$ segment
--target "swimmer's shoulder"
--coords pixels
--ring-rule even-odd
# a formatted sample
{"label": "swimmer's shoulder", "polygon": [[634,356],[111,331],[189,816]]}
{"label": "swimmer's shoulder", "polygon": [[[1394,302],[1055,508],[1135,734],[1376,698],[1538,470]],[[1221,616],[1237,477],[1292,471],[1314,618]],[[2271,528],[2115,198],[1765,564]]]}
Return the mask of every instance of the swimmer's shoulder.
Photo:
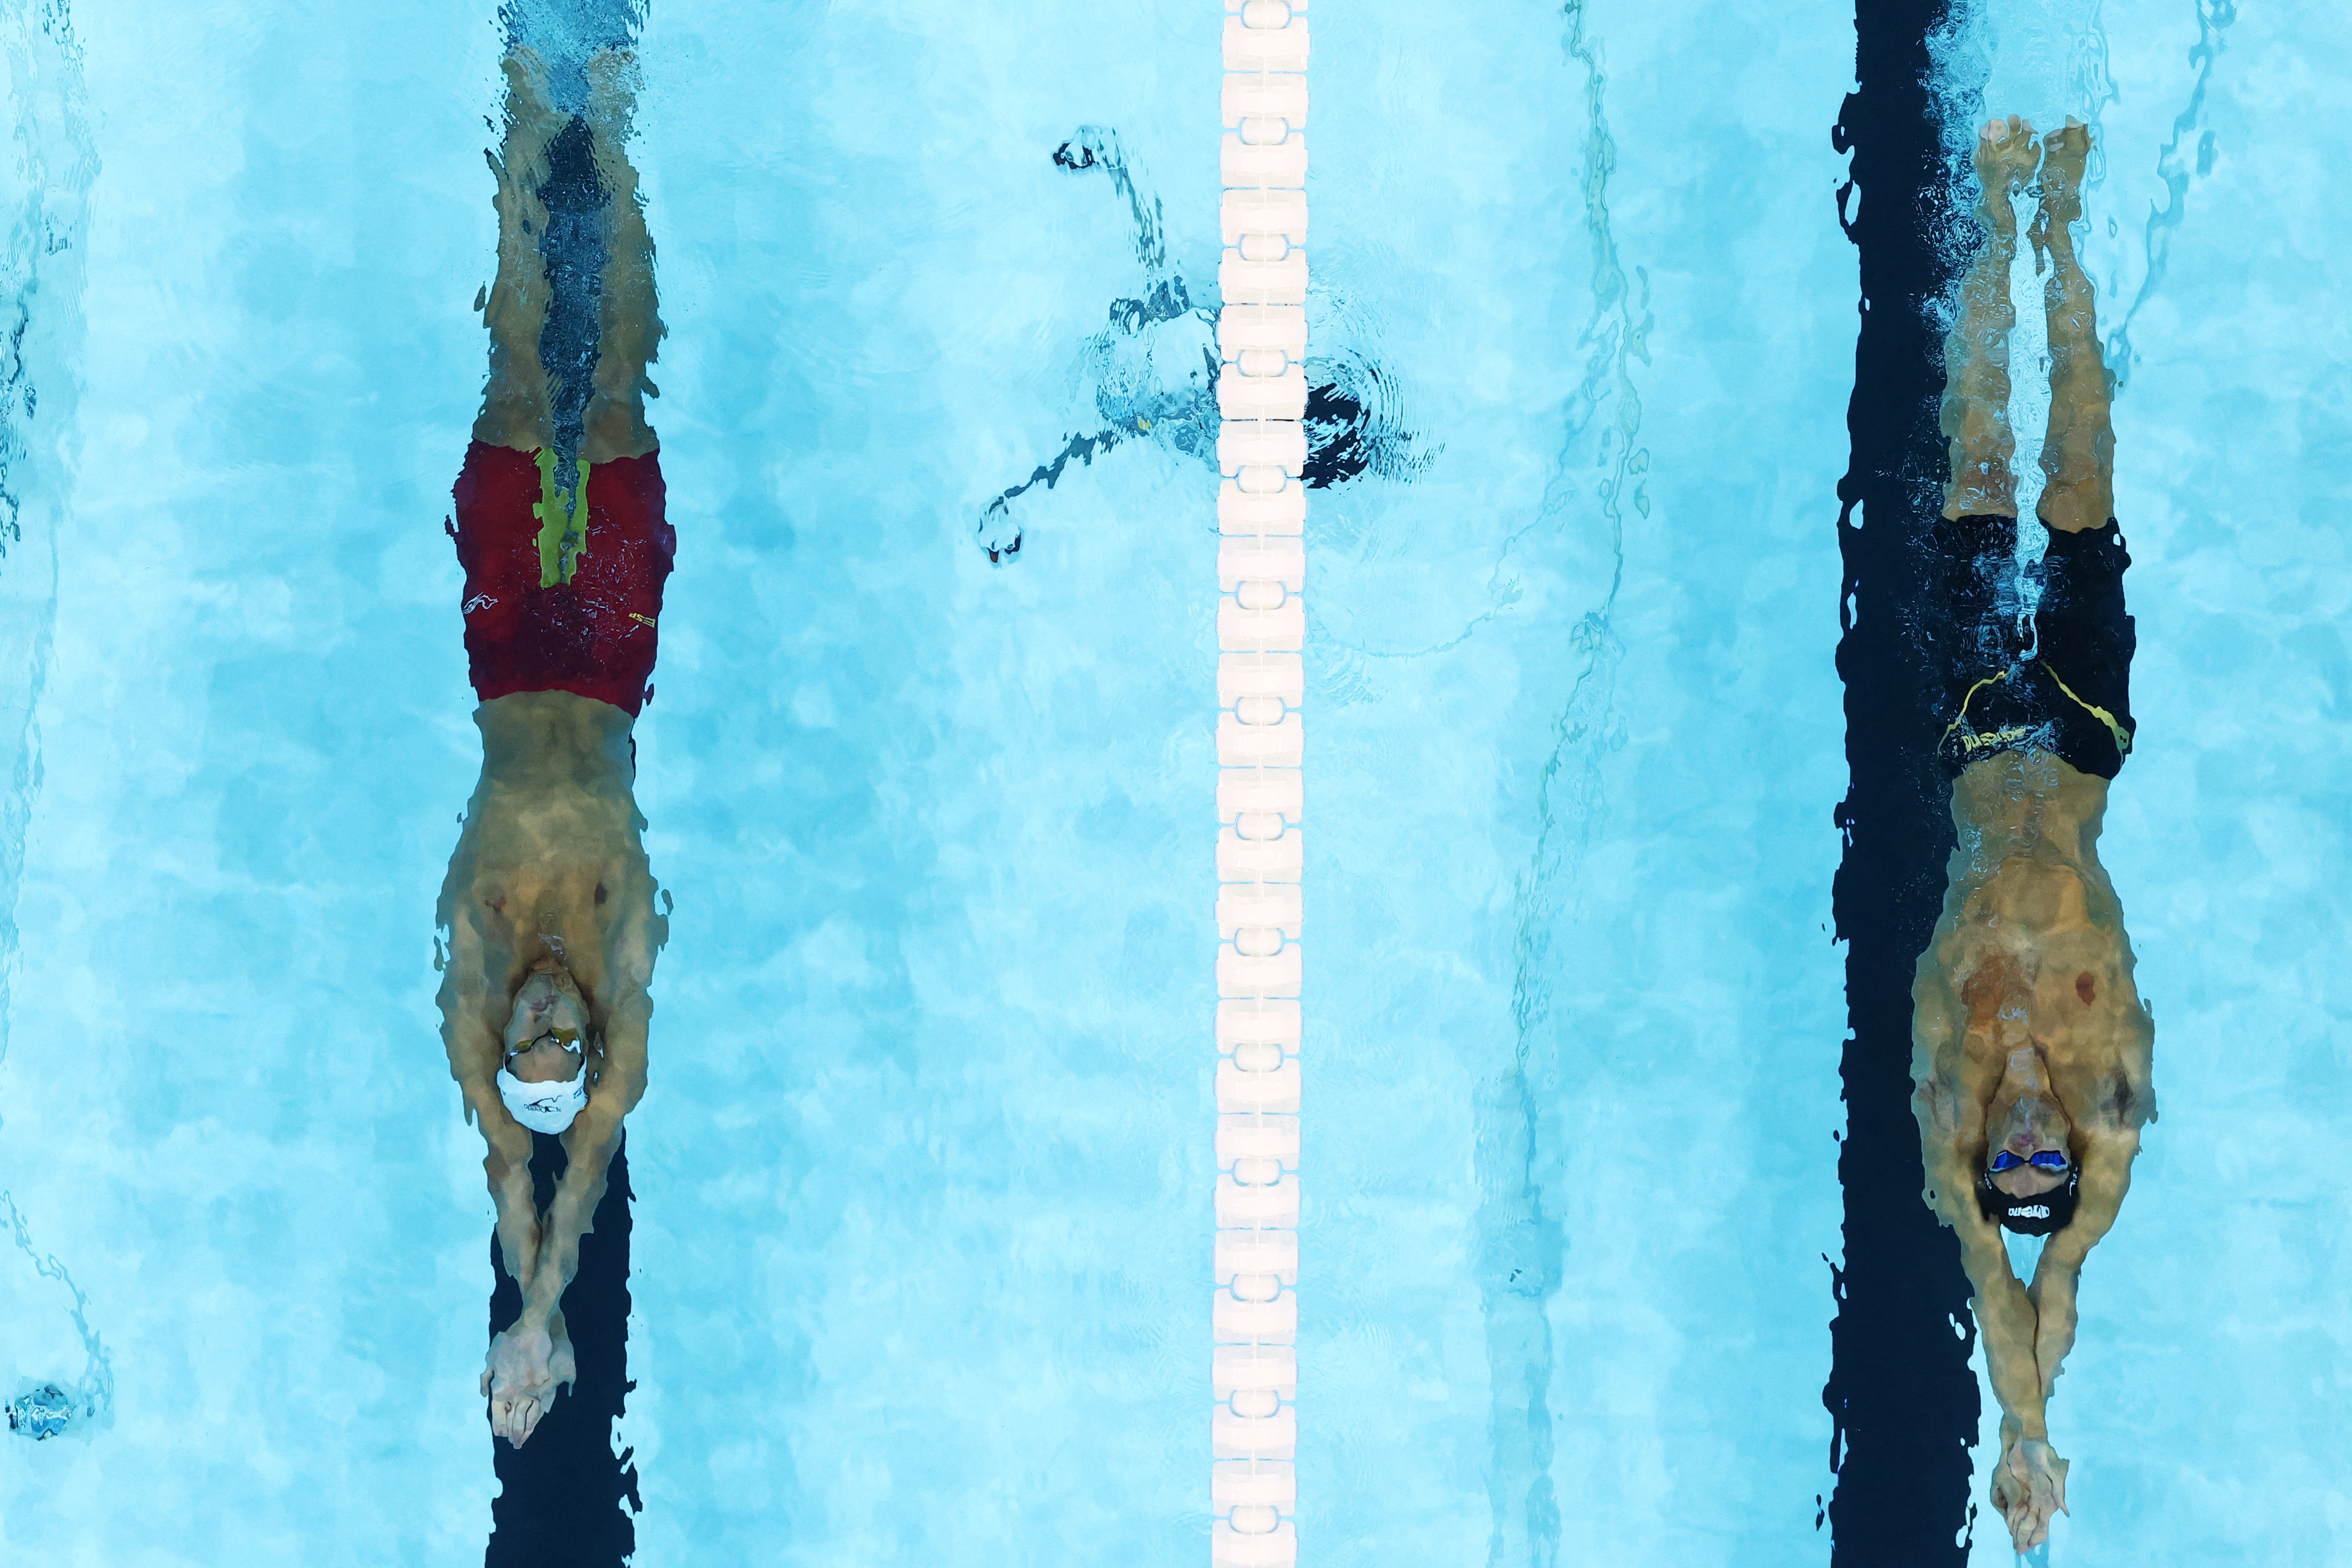
{"label": "swimmer's shoulder", "polygon": [[2156,1118],[2156,1102],[2152,1079],[2152,1021],[2125,973],[2100,974],[2088,968],[2076,968],[2064,995],[2052,1004],[2074,1015],[2048,1033],[2060,1044],[2049,1052],[2061,1099],[2070,1115],[2086,1127],[2117,1132],[2132,1131]]}
{"label": "swimmer's shoulder", "polygon": [[2108,1050],[2096,1060],[2080,1060],[2071,1069],[2058,1068],[2060,1100],[2081,1131],[2093,1138],[2133,1138],[2143,1126],[2156,1120],[2157,1107],[2152,1082],[2123,1054]]}

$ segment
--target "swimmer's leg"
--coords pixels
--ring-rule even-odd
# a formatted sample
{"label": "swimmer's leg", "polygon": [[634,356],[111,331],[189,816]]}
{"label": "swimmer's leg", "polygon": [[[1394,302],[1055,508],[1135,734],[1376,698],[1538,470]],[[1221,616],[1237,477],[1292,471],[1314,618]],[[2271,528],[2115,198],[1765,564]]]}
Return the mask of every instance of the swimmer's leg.
{"label": "swimmer's leg", "polygon": [[1949,519],[1972,514],[2016,515],[2012,459],[2015,443],[2008,418],[2010,337],[2016,317],[2009,293],[2009,274],[2018,238],[2009,195],[2032,171],[2036,155],[2031,127],[2019,116],[2006,120],[1990,121],[1982,130],[1974,160],[1985,192],[1978,211],[1988,238],[1961,284],[1958,319],[1946,339],[1947,384],[1940,427],[1949,440],[1951,470],[1943,513]]}
{"label": "swimmer's leg", "polygon": [[2080,188],[2090,142],[2089,128],[2071,118],[2065,127],[2046,136],[2040,209],[2030,234],[2034,246],[2053,265],[2044,290],[2052,364],[2051,407],[2042,462],[2047,479],[2041,505],[2043,517],[2054,530],[2072,531],[2102,526],[2113,514],[2113,433],[2110,418],[2111,388],[2095,325],[2094,288],[2076,259],[2070,225],[2082,216]]}
{"label": "swimmer's leg", "polygon": [[548,100],[541,61],[527,49],[509,55],[502,64],[509,84],[506,135],[501,154],[487,154],[498,185],[494,199],[500,220],[497,277],[484,296],[483,311],[490,336],[489,374],[473,437],[485,444],[528,451],[547,447],[553,441],[550,391],[539,345],[551,295],[538,247],[549,216],[536,192],[547,174],[547,146],[568,121]]}
{"label": "swimmer's leg", "polygon": [[593,464],[652,452],[658,443],[646,420],[645,398],[657,394],[646,373],[665,330],[657,313],[653,246],[646,221],[637,174],[626,158],[625,145],[631,132],[638,70],[632,53],[604,49],[588,62],[588,118],[594,164],[608,198],[607,260],[599,306],[600,354],[593,374],[594,390],[583,416],[583,458]]}

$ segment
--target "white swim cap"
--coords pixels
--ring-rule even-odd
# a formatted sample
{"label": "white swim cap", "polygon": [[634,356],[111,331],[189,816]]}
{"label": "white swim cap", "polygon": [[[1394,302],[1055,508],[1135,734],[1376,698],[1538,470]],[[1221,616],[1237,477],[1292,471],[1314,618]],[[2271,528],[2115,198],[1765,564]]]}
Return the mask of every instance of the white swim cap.
{"label": "white swim cap", "polygon": [[587,1073],[584,1062],[578,1075],[568,1080],[535,1083],[525,1083],[502,1066],[496,1079],[504,1103],[514,1119],[524,1127],[539,1132],[555,1134],[565,1131],[588,1101]]}

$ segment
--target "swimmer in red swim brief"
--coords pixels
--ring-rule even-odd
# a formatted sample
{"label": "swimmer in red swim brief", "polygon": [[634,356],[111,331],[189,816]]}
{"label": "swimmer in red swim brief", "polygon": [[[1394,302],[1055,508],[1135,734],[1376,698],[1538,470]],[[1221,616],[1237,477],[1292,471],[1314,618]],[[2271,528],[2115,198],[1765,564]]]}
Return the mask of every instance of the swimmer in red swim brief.
{"label": "swimmer in red swim brief", "polygon": [[[466,575],[464,610],[472,685],[484,702],[523,691],[563,691],[638,713],[654,668],[664,581],[671,570],[675,533],[664,520],[664,488],[656,450],[595,460],[583,451],[577,467],[586,479],[566,494],[555,477],[556,453],[546,447],[525,451],[476,438],[455,489],[457,549]],[[566,532],[576,533],[577,545],[564,549]]]}
{"label": "swimmer in red swim brief", "polygon": [[[646,369],[660,339],[650,241],[625,145],[634,105],[634,59],[609,50],[590,60],[583,113],[555,107],[540,58],[520,50],[506,61],[509,92],[503,155],[492,157],[500,224],[498,277],[480,302],[490,335],[490,376],[455,497],[454,536],[465,579],[462,616],[485,758],[437,911],[446,953],[439,1001],[451,1073],[487,1142],[499,1263],[520,1289],[520,1315],[494,1337],[481,1381],[494,1434],[520,1446],[577,1373],[561,1306],[622,1140],[622,1120],[644,1093],[654,959],[666,936],[634,796],[635,718],[650,691],[663,591],[674,554],[654,433],[646,422]],[[531,1170],[535,1135],[562,1137],[567,1162],[547,1209],[538,1209]]]}
{"label": "swimmer in red swim brief", "polygon": [[[491,374],[456,495],[455,541],[466,577],[463,604],[472,684],[483,702],[524,691],[566,691],[638,713],[655,662],[661,597],[676,540],[666,521],[656,437],[646,420],[646,369],[660,338],[651,247],[632,169],[604,115],[566,116],[535,95],[527,55],[509,61],[516,118],[499,172],[499,275],[482,302],[491,338]],[[602,278],[584,277],[576,258],[604,250]]]}

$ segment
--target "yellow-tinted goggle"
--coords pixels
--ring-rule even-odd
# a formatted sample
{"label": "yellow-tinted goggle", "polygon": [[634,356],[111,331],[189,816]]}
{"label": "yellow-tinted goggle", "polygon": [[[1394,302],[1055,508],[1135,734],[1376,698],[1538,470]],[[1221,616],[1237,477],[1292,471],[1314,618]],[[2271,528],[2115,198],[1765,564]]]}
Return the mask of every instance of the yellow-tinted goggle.
{"label": "yellow-tinted goggle", "polygon": [[518,1056],[528,1053],[541,1044],[551,1040],[568,1051],[580,1049],[581,1032],[576,1029],[551,1027],[536,1037],[508,1048],[505,1059],[509,1063]]}

